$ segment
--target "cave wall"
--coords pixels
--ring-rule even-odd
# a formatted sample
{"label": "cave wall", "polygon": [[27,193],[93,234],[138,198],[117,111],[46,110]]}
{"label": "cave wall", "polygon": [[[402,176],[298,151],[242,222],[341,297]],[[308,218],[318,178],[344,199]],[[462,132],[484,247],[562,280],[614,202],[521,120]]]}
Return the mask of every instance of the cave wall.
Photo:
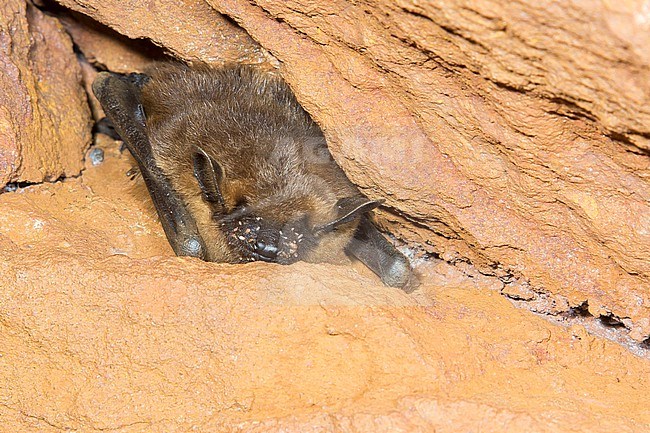
{"label": "cave wall", "polygon": [[9,182],[40,182],[44,180],[53,181],[60,177],[78,175],[83,165],[83,153],[90,143],[91,120],[85,93],[81,85],[81,71],[73,50],[71,38],[56,18],[46,16],[38,9],[23,1],[7,0],[0,7],[0,188]]}
{"label": "cave wall", "polygon": [[487,274],[496,275],[506,281],[523,278],[532,290],[534,299],[552,299],[542,310],[556,313],[578,307],[622,323],[639,342],[650,336],[650,224],[648,100],[650,93],[647,50],[648,13],[641,2],[524,2],[456,1],[438,5],[404,1],[371,3],[293,1],[289,2],[218,0],[184,2],[184,6],[161,0],[147,3],[61,0],[61,4],[88,15],[131,38],[147,38],[181,59],[217,63],[232,59],[278,66],[302,103],[323,128],[336,160],[368,196],[388,199],[382,223],[408,241],[417,243],[451,262],[470,261]]}

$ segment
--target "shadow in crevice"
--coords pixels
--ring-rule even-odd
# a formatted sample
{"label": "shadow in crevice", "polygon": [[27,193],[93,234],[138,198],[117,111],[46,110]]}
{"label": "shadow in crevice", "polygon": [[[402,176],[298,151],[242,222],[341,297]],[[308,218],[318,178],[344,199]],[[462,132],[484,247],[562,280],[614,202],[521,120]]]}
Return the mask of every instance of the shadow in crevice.
{"label": "shadow in crevice", "polygon": [[569,308],[569,310],[565,313],[565,317],[570,318],[580,317],[585,318],[593,318],[593,315],[589,311],[588,307],[589,307],[587,299],[577,306]]}

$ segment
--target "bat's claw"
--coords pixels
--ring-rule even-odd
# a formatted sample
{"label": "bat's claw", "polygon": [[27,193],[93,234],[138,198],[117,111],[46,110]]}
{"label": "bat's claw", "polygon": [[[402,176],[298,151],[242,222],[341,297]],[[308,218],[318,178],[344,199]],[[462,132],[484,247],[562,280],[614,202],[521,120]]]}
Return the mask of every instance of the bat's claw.
{"label": "bat's claw", "polygon": [[189,238],[185,239],[181,247],[182,251],[185,253],[184,255],[195,257],[202,257],[204,254],[203,247],[200,240],[195,238]]}

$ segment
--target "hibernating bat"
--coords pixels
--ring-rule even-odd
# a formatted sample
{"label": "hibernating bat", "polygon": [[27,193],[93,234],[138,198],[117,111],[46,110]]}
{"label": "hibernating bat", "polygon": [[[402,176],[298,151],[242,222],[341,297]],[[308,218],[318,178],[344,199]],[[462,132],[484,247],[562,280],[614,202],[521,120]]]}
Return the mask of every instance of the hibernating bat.
{"label": "hibernating bat", "polygon": [[160,218],[167,237],[176,254],[194,256],[208,261],[238,263],[258,260],[287,264],[299,261],[341,263],[351,254],[377,273],[385,284],[407,290],[413,287],[414,278],[408,261],[371,223],[368,213],[382,202],[367,199],[351,182],[329,154],[322,131],[298,102],[288,86],[280,77],[252,66],[228,65],[222,67],[192,66],[172,62],[153,65],[145,74],[120,75],[103,72],[94,81],[93,90],[105,111],[108,119],[135,158]]}

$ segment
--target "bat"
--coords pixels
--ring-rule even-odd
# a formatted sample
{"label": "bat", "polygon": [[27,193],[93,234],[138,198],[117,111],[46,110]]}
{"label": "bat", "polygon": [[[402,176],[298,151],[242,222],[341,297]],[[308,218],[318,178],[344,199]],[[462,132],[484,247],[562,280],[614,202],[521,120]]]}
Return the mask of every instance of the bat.
{"label": "bat", "polygon": [[157,211],[168,241],[177,255],[197,257],[207,261],[234,263],[257,261],[290,264],[300,260],[311,262],[346,263],[351,255],[376,273],[386,285],[411,291],[415,280],[408,260],[373,225],[368,214],[382,203],[364,196],[331,157],[322,131],[301,106],[287,84],[278,75],[250,66],[233,64],[217,67],[169,62],[154,65],[142,74],[123,75],[106,72],[98,73],[92,87],[106,114],[107,122],[133,155]]}

